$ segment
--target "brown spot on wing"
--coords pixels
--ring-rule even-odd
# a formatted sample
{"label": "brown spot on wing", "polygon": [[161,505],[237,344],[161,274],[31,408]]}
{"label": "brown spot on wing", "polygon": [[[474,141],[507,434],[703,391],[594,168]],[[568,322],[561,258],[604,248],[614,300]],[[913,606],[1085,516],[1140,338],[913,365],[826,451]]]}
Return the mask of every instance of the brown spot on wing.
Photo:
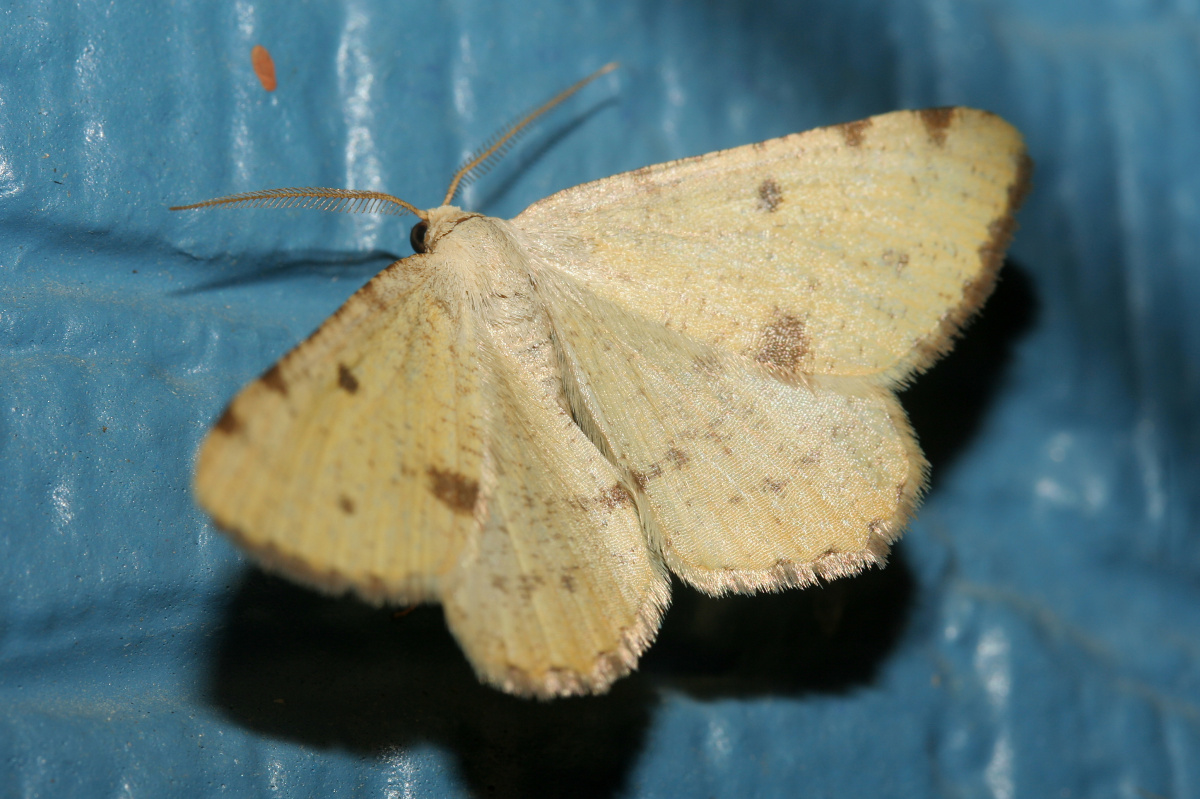
{"label": "brown spot on wing", "polygon": [[632,506],[633,502],[632,496],[628,490],[620,484],[614,484],[611,488],[601,494],[599,501],[602,506],[608,509],[613,510],[623,507]]}
{"label": "brown spot on wing", "polygon": [[576,589],[575,579],[569,574],[563,574],[560,578],[560,584],[562,585],[563,589],[570,593],[574,593]]}
{"label": "brown spot on wing", "polygon": [[956,108],[952,107],[924,108],[918,113],[929,137],[937,146],[942,146],[946,138],[948,129],[952,123]]}
{"label": "brown spot on wing", "polygon": [[431,481],[430,488],[435,497],[449,507],[453,512],[468,514],[472,513],[478,496],[479,487],[478,482],[456,472],[430,467],[427,471]]}
{"label": "brown spot on wing", "polygon": [[772,320],[761,329],[759,334],[760,348],[754,359],[759,362],[780,367],[789,371],[794,371],[808,351],[808,343],[805,333],[804,321],[799,317],[776,310]]}
{"label": "brown spot on wing", "polygon": [[873,124],[869,118],[857,121],[843,124],[838,127],[842,133],[846,144],[850,147],[859,147],[862,143],[865,137],[865,133]]}
{"label": "brown spot on wing", "polygon": [[338,384],[342,389],[351,394],[356,393],[359,387],[359,383],[357,379],[345,364],[338,363]]}
{"label": "brown spot on wing", "polygon": [[680,469],[690,461],[690,457],[684,452],[674,447],[670,447],[666,453],[664,459],[672,464],[677,470]]}
{"label": "brown spot on wing", "polygon": [[231,435],[238,433],[244,429],[244,425],[234,412],[232,405],[229,405],[224,411],[214,426],[214,430],[219,431],[224,434]]}
{"label": "brown spot on wing", "polygon": [[655,479],[661,476],[663,472],[661,461],[650,464],[645,471],[631,470],[630,476],[639,489],[644,490],[651,480]]}
{"label": "brown spot on wing", "polygon": [[282,376],[278,363],[265,372],[260,379],[265,387],[286,397],[288,393],[288,386],[286,381]]}
{"label": "brown spot on wing", "polygon": [[521,574],[517,578],[517,592],[523,601],[527,602],[538,589],[545,584],[545,578],[538,574],[528,575]]}
{"label": "brown spot on wing", "polygon": [[355,504],[351,498],[344,494],[339,497],[339,506],[343,512],[349,515],[353,514],[355,511]]}
{"label": "brown spot on wing", "polygon": [[778,209],[784,198],[782,191],[778,183],[772,178],[767,178],[762,181],[757,190],[758,199],[757,204],[757,209],[768,212],[774,212]]}
{"label": "brown spot on wing", "polygon": [[769,477],[765,477],[762,482],[761,488],[764,492],[768,492],[777,494],[781,493],[786,486],[791,481],[787,480],[777,481]]}
{"label": "brown spot on wing", "polygon": [[568,501],[569,504],[585,512],[593,508],[603,508],[610,511],[615,511],[621,508],[633,506],[634,502],[633,497],[629,490],[618,482],[595,497],[576,497]]}

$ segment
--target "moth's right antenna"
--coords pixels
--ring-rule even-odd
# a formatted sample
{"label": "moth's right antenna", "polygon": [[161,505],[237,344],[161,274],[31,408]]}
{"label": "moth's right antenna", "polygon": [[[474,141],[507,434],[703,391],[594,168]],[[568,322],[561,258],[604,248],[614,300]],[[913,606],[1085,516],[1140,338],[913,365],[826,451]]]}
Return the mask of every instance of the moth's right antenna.
{"label": "moth's right antenna", "polygon": [[461,187],[468,184],[487,172],[515,143],[520,134],[531,123],[545,113],[564,101],[594,80],[614,70],[620,65],[616,62],[610,62],[595,72],[566,89],[533,111],[498,132],[465,161],[455,173],[442,205],[450,204]]}

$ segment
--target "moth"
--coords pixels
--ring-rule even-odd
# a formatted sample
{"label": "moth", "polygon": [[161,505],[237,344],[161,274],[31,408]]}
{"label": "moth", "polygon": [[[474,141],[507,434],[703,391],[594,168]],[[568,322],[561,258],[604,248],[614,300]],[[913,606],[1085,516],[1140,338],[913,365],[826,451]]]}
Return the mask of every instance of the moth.
{"label": "moth", "polygon": [[511,694],[544,698],[603,692],[638,665],[669,602],[669,572],[706,594],[749,593],[813,585],[883,563],[925,490],[927,465],[894,392],[951,348],[954,337],[990,294],[1032,169],[1019,133],[999,117],[965,107],[902,111],[649,167],[561,191],[506,221],[451,206],[459,183],[504,149],[517,129],[587,81],[580,81],[460,169],[442,205],[426,211],[379,192],[304,188],[251,192],[188,206],[296,206],[415,214],[414,255],[398,260],[361,288],[314,333],[235,397],[205,439],[196,459],[195,496],[220,527],[267,569],[328,593],[352,592],[372,603],[441,602],[449,626],[481,680]]}

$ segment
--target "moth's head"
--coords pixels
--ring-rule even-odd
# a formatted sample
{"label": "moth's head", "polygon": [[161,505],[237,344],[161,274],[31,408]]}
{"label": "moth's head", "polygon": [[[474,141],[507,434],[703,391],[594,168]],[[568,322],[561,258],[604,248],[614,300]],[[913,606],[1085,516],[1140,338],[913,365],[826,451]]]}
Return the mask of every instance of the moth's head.
{"label": "moth's head", "polygon": [[426,217],[414,224],[410,232],[410,242],[415,252],[424,253],[432,251],[438,242],[463,220],[480,215],[476,213],[467,212],[455,206],[444,205],[425,212]]}

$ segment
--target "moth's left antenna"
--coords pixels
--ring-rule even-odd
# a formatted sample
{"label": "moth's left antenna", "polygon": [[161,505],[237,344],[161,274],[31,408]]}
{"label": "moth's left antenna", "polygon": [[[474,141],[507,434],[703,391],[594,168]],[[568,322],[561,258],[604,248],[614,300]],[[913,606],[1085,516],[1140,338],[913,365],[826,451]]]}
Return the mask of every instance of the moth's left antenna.
{"label": "moth's left antenna", "polygon": [[350,213],[375,213],[387,215],[399,215],[407,211],[428,222],[428,213],[392,195],[376,191],[310,187],[298,187],[261,190],[221,197],[183,206],[173,206],[168,210],[177,211],[217,207],[297,208]]}

